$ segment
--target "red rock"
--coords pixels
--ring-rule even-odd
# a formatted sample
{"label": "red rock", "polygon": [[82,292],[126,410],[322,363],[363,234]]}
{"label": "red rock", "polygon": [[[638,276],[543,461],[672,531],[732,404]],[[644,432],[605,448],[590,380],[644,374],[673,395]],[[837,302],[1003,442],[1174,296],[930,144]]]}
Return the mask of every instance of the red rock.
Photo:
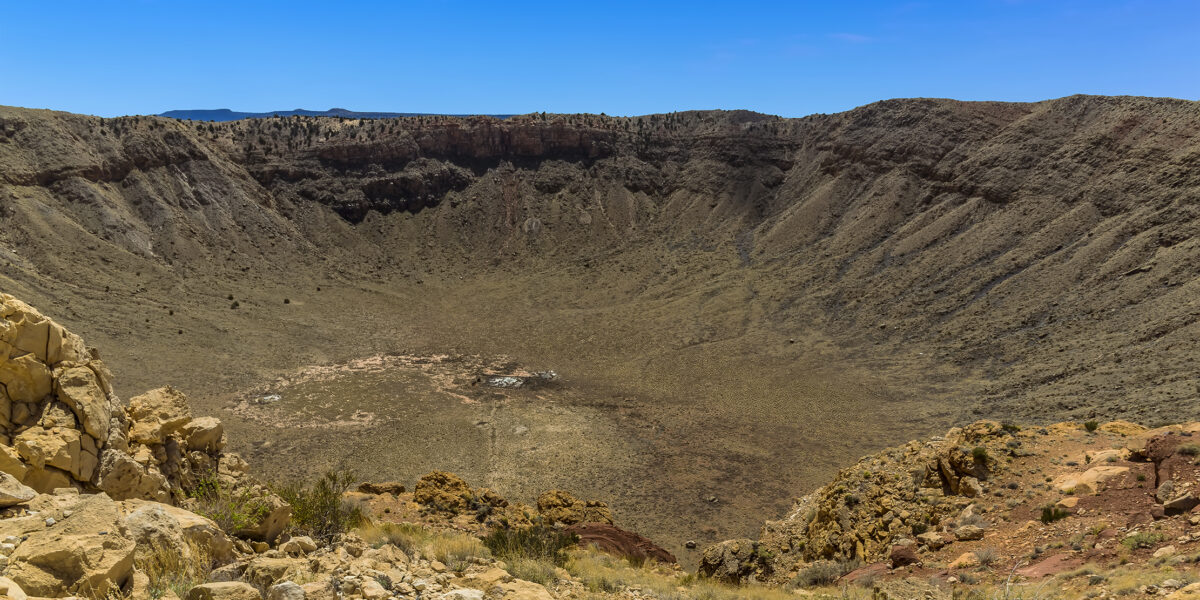
{"label": "red rock", "polygon": [[894,545],[891,549],[889,556],[892,568],[897,568],[909,565],[918,564],[921,562],[917,554],[914,546],[908,545]]}

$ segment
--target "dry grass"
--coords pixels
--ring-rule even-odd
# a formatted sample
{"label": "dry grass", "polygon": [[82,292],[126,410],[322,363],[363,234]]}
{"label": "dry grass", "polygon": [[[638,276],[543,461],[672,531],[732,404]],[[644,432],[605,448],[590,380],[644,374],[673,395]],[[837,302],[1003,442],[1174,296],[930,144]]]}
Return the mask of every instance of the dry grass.
{"label": "dry grass", "polygon": [[392,544],[411,556],[418,552],[425,557],[442,562],[453,572],[460,574],[478,559],[491,558],[490,552],[478,538],[467,534],[450,530],[435,529],[411,523],[381,523],[364,526],[356,531],[370,545],[377,547],[387,544]]}
{"label": "dry grass", "polygon": [[506,562],[508,572],[516,578],[548,586],[558,580],[558,576],[555,565],[549,561],[525,558],[517,558]]}
{"label": "dry grass", "polygon": [[573,576],[582,581],[588,593],[597,595],[614,593],[629,588],[638,588],[645,594],[664,600],[791,600],[796,597],[793,593],[780,587],[751,584],[732,586],[701,578],[650,562],[640,566],[631,565],[628,561],[592,550],[578,550],[572,552],[565,568]]}
{"label": "dry grass", "polygon": [[156,600],[170,591],[180,598],[184,597],[191,588],[207,581],[212,568],[212,561],[208,548],[188,539],[183,553],[177,548],[157,543],[153,543],[144,548],[140,548],[135,557],[135,567],[149,578],[149,589],[150,597]]}

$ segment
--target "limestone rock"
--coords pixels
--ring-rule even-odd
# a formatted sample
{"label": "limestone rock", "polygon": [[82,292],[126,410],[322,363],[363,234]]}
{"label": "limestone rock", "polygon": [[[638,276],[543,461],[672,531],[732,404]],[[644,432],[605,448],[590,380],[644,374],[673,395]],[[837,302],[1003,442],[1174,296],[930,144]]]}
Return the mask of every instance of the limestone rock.
{"label": "limestone rock", "polygon": [[180,432],[186,442],[189,449],[212,453],[220,452],[225,446],[224,431],[220,420],[213,417],[198,417],[192,419],[182,426]]}
{"label": "limestone rock", "polygon": [[267,594],[266,600],[306,600],[306,594],[304,588],[297,584],[291,581],[284,581],[270,587]]}
{"label": "limestone rock", "polygon": [[1093,467],[1081,474],[1070,474],[1058,477],[1052,484],[1057,490],[1067,493],[1094,495],[1098,493],[1105,482],[1129,473],[1129,467],[1108,465]]}
{"label": "limestone rock", "polygon": [[29,469],[24,478],[23,483],[40,492],[51,492],[58,489],[73,487],[77,484],[68,472],[49,466],[39,469]]}
{"label": "limestone rock", "polygon": [[126,453],[110,449],[104,451],[101,456],[100,472],[97,487],[115,499],[144,499],[162,502],[171,502],[171,488],[165,476],[158,471],[136,461]]}
{"label": "limestone rock", "polygon": [[188,402],[183,394],[168,386],[155,389],[130,399],[127,411],[132,423],[129,435],[130,441],[146,444],[162,444],[167,436],[179,430],[192,419]]}
{"label": "limestone rock", "polygon": [[755,573],[758,567],[757,543],[749,539],[737,539],[721,542],[707,547],[702,554],[698,570],[701,575],[719,581],[730,583],[738,583]]}
{"label": "limestone rock", "polygon": [[37,494],[34,490],[22,484],[14,477],[8,473],[0,472],[0,508],[21,504],[33,499]]}
{"label": "limestone rock", "polygon": [[1191,491],[1164,503],[1163,507],[1166,515],[1173,515],[1185,513],[1200,505],[1200,499],[1197,499]]}
{"label": "limestone rock", "polygon": [[23,590],[13,581],[7,577],[0,576],[0,598],[4,598],[12,600],[27,600],[27,596]]}
{"label": "limestone rock", "polygon": [[970,541],[981,540],[984,535],[984,529],[978,526],[972,525],[963,525],[954,530],[955,538],[959,541]]}
{"label": "limestone rock", "polygon": [[484,592],[481,590],[468,588],[452,590],[441,595],[439,600],[483,600],[484,596]]}
{"label": "limestone rock", "polygon": [[551,490],[540,495],[537,500],[537,507],[540,514],[548,524],[562,523],[568,525],[573,525],[579,523],[598,523],[613,524],[613,519],[611,511],[606,503],[597,501],[583,501],[576,498],[568,492],[561,490]]}
{"label": "limestone rock", "polygon": [[212,559],[218,562],[226,562],[233,557],[233,543],[221,529],[211,520],[181,508],[165,504],[141,500],[127,500],[120,503],[122,532],[137,542],[142,549],[162,548],[186,557],[191,556],[192,546],[203,548]]}
{"label": "limestone rock", "polygon": [[69,515],[47,527],[31,532],[10,557],[7,575],[29,594],[47,597],[59,597],[74,594],[93,594],[100,596],[125,585],[132,573],[135,543],[119,534],[119,515],[116,504],[103,493],[75,498]]}
{"label": "limestone rock", "polygon": [[56,375],[55,386],[58,399],[69,407],[73,412],[85,433],[94,438],[102,448],[108,438],[113,407],[101,386],[99,379],[91,369],[86,367],[71,367],[60,370]]}
{"label": "limestone rock", "polygon": [[[14,441],[14,445],[22,459],[35,470],[50,466],[70,473],[76,480],[85,482],[91,479],[98,464],[97,450],[94,439],[74,429],[59,428],[47,429],[39,427],[32,427],[19,434]],[[50,491],[45,488],[39,491]]]}
{"label": "limestone rock", "polygon": [[301,536],[292,538],[280,545],[279,550],[284,553],[290,555],[303,555],[315,551],[317,546],[311,538],[306,536]]}
{"label": "limestone rock", "polygon": [[414,491],[413,500],[418,503],[435,509],[447,512],[460,512],[466,509],[469,501],[474,495],[470,487],[463,479],[452,473],[441,471],[433,471],[422,477],[418,482]]}
{"label": "limestone rock", "polygon": [[1200,599],[1200,582],[1196,582],[1185,586],[1171,593],[1165,597],[1165,600],[1196,600]]}
{"label": "limestone rock", "polygon": [[499,596],[501,600],[554,600],[554,598],[544,586],[536,583],[518,579],[513,579],[507,582],[501,583],[496,586],[503,593]]}
{"label": "limestone rock", "polygon": [[937,550],[943,547],[947,544],[947,540],[941,533],[935,532],[926,532],[917,536],[918,541],[931,550]]}
{"label": "limestone rock", "polygon": [[22,460],[16,449],[10,446],[0,444],[0,471],[11,475],[17,479],[23,481],[29,469]]}
{"label": "limestone rock", "polygon": [[[15,403],[34,404],[38,403],[51,394],[53,381],[51,370],[33,355],[27,354],[16,358],[12,358],[0,364],[0,382],[3,386],[10,402]],[[0,415],[6,419],[12,418],[13,423],[17,418],[6,415]]]}
{"label": "limestone rock", "polygon": [[251,560],[244,571],[243,580],[263,589],[268,589],[277,583],[287,580],[294,580],[310,572],[308,559],[302,558],[259,556]]}
{"label": "limestone rock", "polygon": [[206,583],[192,588],[186,595],[185,600],[262,600],[260,593],[252,586],[243,582],[216,582]]}
{"label": "limestone rock", "polygon": [[976,567],[980,565],[979,557],[973,552],[968,552],[961,555],[952,562],[950,563],[949,568],[954,569],[968,569]]}
{"label": "limestone rock", "polygon": [[328,581],[323,581],[319,582],[312,582],[304,584],[301,587],[305,594],[305,600],[339,600],[337,593],[332,587]]}
{"label": "limestone rock", "polygon": [[362,583],[360,592],[364,600],[382,600],[389,597],[390,593],[385,589],[379,581],[373,578],[368,578]]}
{"label": "limestone rock", "polygon": [[964,496],[970,498],[976,498],[983,495],[983,489],[978,479],[971,476],[963,476],[959,482],[959,493]]}

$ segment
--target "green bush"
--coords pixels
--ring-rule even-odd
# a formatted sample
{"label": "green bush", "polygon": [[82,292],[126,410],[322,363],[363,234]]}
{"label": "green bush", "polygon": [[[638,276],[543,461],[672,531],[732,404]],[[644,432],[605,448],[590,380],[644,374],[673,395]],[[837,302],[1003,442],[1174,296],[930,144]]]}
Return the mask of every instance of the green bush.
{"label": "green bush", "polygon": [[1040,519],[1044,524],[1047,524],[1065,518],[1070,515],[1066,510],[1056,505],[1050,504],[1052,505],[1047,505],[1042,508]]}
{"label": "green bush", "polygon": [[567,550],[576,545],[577,540],[575,536],[541,524],[530,527],[517,529],[496,529],[483,539],[484,544],[496,558],[505,560],[524,559],[549,561],[557,566],[564,566],[568,559]]}
{"label": "green bush", "polygon": [[860,560],[853,559],[845,561],[821,560],[816,561],[806,568],[800,571],[790,584],[793,587],[809,587],[829,585],[833,583],[839,578],[862,565]]}
{"label": "green bush", "polygon": [[986,462],[989,456],[987,448],[982,446],[978,446],[973,448],[971,453],[974,460],[978,462]]}
{"label": "green bush", "polygon": [[329,470],[311,486],[296,482],[274,487],[274,492],[291,505],[292,511],[289,529],[293,534],[307,535],[321,542],[331,542],[338,536],[363,523],[364,519],[361,509],[344,501],[342,496],[357,479],[352,471]]}
{"label": "green bush", "polygon": [[223,485],[215,472],[209,472],[199,477],[195,485],[188,492],[188,496],[196,502],[195,513],[210,519],[226,532],[232,534],[240,530],[255,526],[268,514],[270,509],[265,499],[266,491],[249,488],[234,490]]}
{"label": "green bush", "polygon": [[1164,539],[1163,534],[1156,532],[1138,532],[1122,540],[1121,544],[1131,550],[1142,548],[1147,548],[1156,545]]}
{"label": "green bush", "polygon": [[1095,420],[1089,420],[1084,423],[1085,431],[1091,432],[1095,432],[1099,426],[1099,422]]}

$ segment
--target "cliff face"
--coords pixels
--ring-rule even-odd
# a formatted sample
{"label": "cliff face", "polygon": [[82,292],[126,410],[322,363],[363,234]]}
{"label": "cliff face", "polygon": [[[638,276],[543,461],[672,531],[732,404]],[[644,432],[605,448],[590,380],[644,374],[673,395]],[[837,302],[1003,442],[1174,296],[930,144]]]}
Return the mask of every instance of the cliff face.
{"label": "cliff face", "polygon": [[[150,117],[108,119],[20,109],[0,108],[0,289],[42,306],[110,352],[105,357],[135,390],[170,383],[188,390],[204,412],[219,411],[235,440],[268,435],[226,410],[231,395],[298,367],[388,353],[509,355],[524,365],[560,370],[626,439],[612,441],[613,455],[632,455],[627,498],[608,488],[567,486],[612,501],[620,514],[660,514],[664,524],[632,523],[679,552],[684,520],[702,513],[715,524],[707,542],[756,529],[759,515],[783,511],[782,499],[823,480],[826,470],[874,450],[981,416],[1037,422],[1124,417],[1152,424],[1191,417],[1195,400],[1195,341],[1200,333],[1200,104],[1175,100],[1078,96],[1032,104],[893,99],[839,114],[785,119],[743,112],[705,112],[626,118],[585,115],[530,115],[508,119],[424,117],[376,121],[288,118],[209,124]],[[682,477],[657,487],[661,470]],[[847,438],[847,418],[862,426]],[[697,459],[712,469],[694,473]]]}
{"label": "cliff face", "polygon": [[[531,115],[509,119],[424,117],[374,121],[290,118],[211,124],[144,118],[106,120],[41,111],[5,109],[0,120],[0,181],[5,181],[6,242],[14,249],[51,242],[23,237],[31,220],[100,239],[158,263],[220,264],[228,247],[247,260],[306,262],[321,254],[375,269],[409,258],[457,262],[571,260],[663,242],[679,253],[723,246],[741,257],[741,263],[783,288],[769,309],[780,318],[816,318],[840,336],[868,346],[925,343],[926,351],[947,362],[980,368],[1000,380],[989,396],[1007,411],[1028,410],[1032,393],[1044,411],[1079,411],[1078,396],[1104,395],[1130,376],[1147,395],[1137,411],[1169,409],[1196,392],[1172,372],[1186,364],[1186,341],[1196,332],[1197,196],[1200,185],[1197,104],[1185,101],[1077,96],[1034,104],[968,103],[937,100],[889,100],[840,114],[789,120],[742,112],[687,113],[622,119],[590,115]],[[401,238],[378,239],[362,224],[373,214],[385,220],[398,213],[418,219]]]}

